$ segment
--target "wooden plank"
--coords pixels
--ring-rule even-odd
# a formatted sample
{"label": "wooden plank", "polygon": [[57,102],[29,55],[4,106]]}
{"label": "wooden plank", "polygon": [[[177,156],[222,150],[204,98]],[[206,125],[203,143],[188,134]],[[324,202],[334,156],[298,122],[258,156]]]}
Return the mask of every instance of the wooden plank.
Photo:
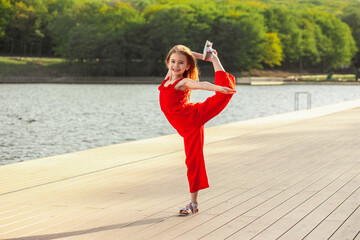
{"label": "wooden plank", "polygon": [[[311,231],[304,237],[310,239],[319,239],[328,238],[339,228],[340,228],[344,221],[352,215],[356,208],[356,206],[360,206],[360,188],[358,182],[356,185],[354,184],[348,186],[348,189],[356,189],[348,195],[347,189],[342,189],[328,201],[322,205],[322,209],[319,208],[314,214],[317,214],[321,216],[326,216],[317,224],[313,224],[315,225]],[[360,223],[358,227],[360,231]],[[327,212],[332,211],[329,213]]]}
{"label": "wooden plank", "polygon": [[[354,178],[358,176],[358,173],[354,172],[348,171],[346,175],[343,175],[344,177],[339,178],[325,188],[318,192],[307,201],[300,206],[295,209],[291,213],[287,214],[287,218],[296,219],[291,226],[288,226],[288,228],[281,236],[285,238],[291,238],[295,236],[295,235],[304,237],[310,232],[312,228],[316,226],[326,215],[333,210],[333,208],[329,208],[326,203],[330,201],[329,205],[334,204],[330,202],[333,197],[336,205],[341,200],[346,197],[343,196],[344,192],[340,190],[348,185],[349,178]],[[344,190],[347,192],[347,189]]]}
{"label": "wooden plank", "polygon": [[345,239],[352,239],[357,240],[360,236],[360,230],[359,226],[360,218],[360,205],[358,205],[348,218],[343,221],[343,222],[335,231],[330,237],[330,239],[336,240]]}

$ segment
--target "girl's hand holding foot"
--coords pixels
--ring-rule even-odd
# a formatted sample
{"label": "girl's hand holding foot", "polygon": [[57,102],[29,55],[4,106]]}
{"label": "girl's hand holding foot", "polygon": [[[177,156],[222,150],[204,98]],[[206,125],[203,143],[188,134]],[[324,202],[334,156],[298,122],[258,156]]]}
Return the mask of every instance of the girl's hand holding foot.
{"label": "girl's hand holding foot", "polygon": [[235,94],[236,92],[236,90],[226,87],[219,87],[221,88],[217,91],[224,94]]}

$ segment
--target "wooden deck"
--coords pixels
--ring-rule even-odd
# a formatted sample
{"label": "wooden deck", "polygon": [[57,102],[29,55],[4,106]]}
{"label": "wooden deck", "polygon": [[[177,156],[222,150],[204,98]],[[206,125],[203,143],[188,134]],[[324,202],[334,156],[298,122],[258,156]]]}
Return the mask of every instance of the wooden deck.
{"label": "wooden deck", "polygon": [[0,239],[21,239],[25,240],[46,239],[116,239],[167,239],[292,239],[360,239],[360,100],[309,110],[207,128],[205,151],[208,173],[211,187],[199,193],[199,214],[187,217],[177,217],[178,209],[186,204],[189,198],[182,141],[177,135],[160,137],[8,165],[0,166]]}

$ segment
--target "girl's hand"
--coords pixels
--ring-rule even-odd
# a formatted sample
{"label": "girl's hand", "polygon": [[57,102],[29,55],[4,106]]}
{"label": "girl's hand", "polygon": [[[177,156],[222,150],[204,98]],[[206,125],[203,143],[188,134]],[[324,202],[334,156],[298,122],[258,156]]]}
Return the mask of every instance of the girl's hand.
{"label": "girl's hand", "polygon": [[236,92],[237,91],[231,88],[225,87],[219,87],[221,88],[217,91],[224,94],[235,94]]}
{"label": "girl's hand", "polygon": [[212,50],[214,50],[213,54],[213,58],[211,60],[210,56],[211,58],[211,54],[208,54],[207,58],[205,59],[203,59],[203,54],[196,52],[192,51],[192,54],[196,59],[201,60],[208,61],[212,62],[213,61],[217,58],[218,58],[217,56],[218,54],[216,50],[214,49]]}
{"label": "girl's hand", "polygon": [[[212,53],[211,51],[204,60],[205,61],[214,62],[217,58],[218,60],[218,54],[216,50],[214,48]],[[211,57],[212,55],[212,59]]]}

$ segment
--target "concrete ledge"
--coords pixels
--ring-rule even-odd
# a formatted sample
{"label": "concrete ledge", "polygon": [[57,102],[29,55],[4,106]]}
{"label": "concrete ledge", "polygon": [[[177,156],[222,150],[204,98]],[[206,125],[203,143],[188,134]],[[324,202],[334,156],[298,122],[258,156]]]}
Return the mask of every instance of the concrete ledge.
{"label": "concrete ledge", "polygon": [[285,78],[279,77],[240,77],[236,78],[236,83],[238,84],[257,85],[280,85],[284,84],[284,82]]}
{"label": "concrete ledge", "polygon": [[255,129],[271,128],[280,126],[286,124],[290,124],[296,122],[319,117],[354,108],[360,107],[360,99],[357,100],[349,101],[314,108],[307,110],[303,110],[291,112],[275,115],[241,121],[208,128],[205,129],[209,134],[205,134],[205,143],[209,143],[220,140],[237,136],[240,134],[245,134],[250,131],[251,133]]}

